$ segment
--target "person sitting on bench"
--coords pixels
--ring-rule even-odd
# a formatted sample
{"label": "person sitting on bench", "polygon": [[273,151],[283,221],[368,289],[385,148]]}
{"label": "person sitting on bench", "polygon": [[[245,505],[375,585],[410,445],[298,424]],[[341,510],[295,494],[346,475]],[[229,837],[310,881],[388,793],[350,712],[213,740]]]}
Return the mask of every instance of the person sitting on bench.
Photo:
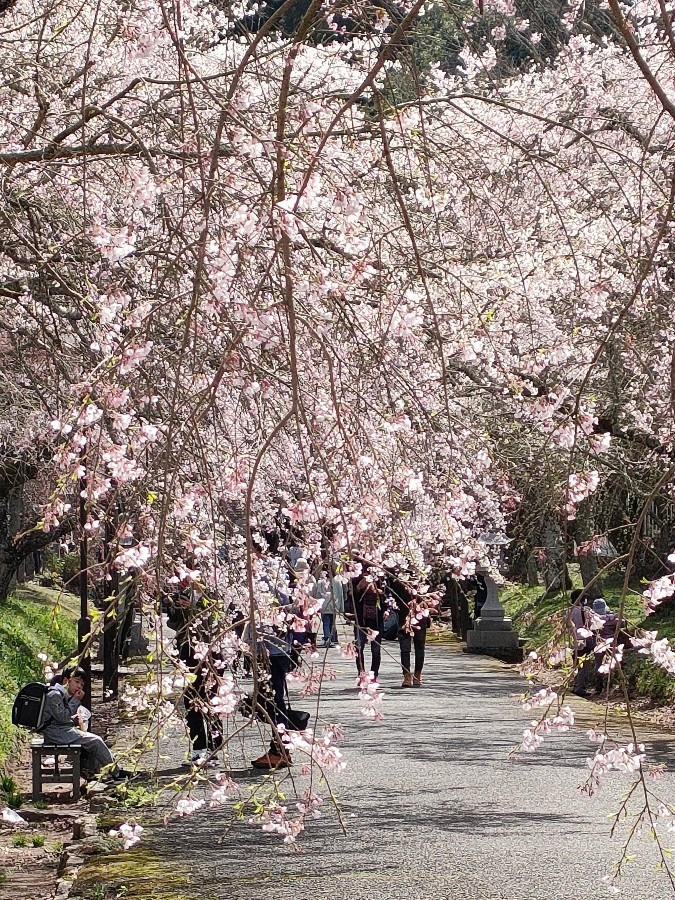
{"label": "person sitting on bench", "polygon": [[112,767],[106,777],[107,781],[121,781],[129,777],[131,773],[119,768],[115,763],[111,751],[100,736],[79,729],[76,725],[78,719],[77,712],[84,694],[86,672],[78,666],[66,667],[59,677],[53,678],[45,700],[43,719],[45,723],[41,729],[45,744],[60,746],[81,745],[82,776],[88,781],[105,767]]}

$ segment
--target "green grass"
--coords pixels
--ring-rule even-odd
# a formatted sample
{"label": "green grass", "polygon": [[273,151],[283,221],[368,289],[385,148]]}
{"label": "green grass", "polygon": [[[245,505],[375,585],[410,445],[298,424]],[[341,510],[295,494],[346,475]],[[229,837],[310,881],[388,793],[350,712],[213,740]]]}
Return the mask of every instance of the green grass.
{"label": "green grass", "polygon": [[14,809],[20,808],[23,802],[23,797],[14,779],[4,774],[0,779],[0,802]]}
{"label": "green grass", "polygon": [[[624,659],[623,670],[630,690],[634,695],[649,698],[655,705],[671,705],[675,703],[675,678],[645,656],[635,653]],[[666,638],[675,646],[675,610],[671,607],[661,607],[641,621],[640,627],[649,631],[657,631],[659,638]]]}
{"label": "green grass", "polygon": [[43,680],[43,664],[38,658],[39,653],[45,653],[50,660],[59,662],[75,651],[77,645],[76,626],[76,608],[71,602],[63,603],[65,596],[56,591],[31,586],[30,588],[21,588],[0,606],[0,768],[4,765],[14,749],[21,734],[28,736],[28,732],[22,732],[11,725],[11,708],[16,695],[23,685],[30,682]]}
{"label": "green grass", "polygon": [[[526,641],[526,651],[541,650],[554,640],[566,637],[566,617],[569,606],[569,592],[564,595],[560,593],[544,598],[544,586],[533,587],[508,582],[500,590],[500,598],[508,615],[512,617],[514,626]],[[631,626],[652,627],[648,622],[644,624],[644,605],[641,595],[643,586],[637,582],[631,582],[624,601],[623,616]],[[618,611],[623,587],[623,579],[618,578],[611,580],[606,580],[603,586],[603,596],[612,610]],[[569,566],[574,588],[582,586],[577,566]],[[675,632],[675,618],[672,626]]]}
{"label": "green grass", "polygon": [[17,586],[13,594],[19,599],[26,600],[38,606],[58,611],[67,617],[75,620],[79,616],[80,604],[79,598],[73,594],[62,590],[43,587],[33,584]]}
{"label": "green grass", "polygon": [[[500,590],[500,598],[508,615],[512,617],[514,626],[525,641],[526,652],[534,651],[546,653],[554,644],[566,642],[566,616],[569,604],[569,594],[543,598],[544,590],[543,586],[531,587],[507,582]],[[645,698],[657,705],[675,704],[675,679],[647,658],[634,651],[625,654],[623,669],[631,695]],[[675,646],[675,610],[663,607],[647,617],[641,595],[645,585],[631,580],[624,602],[623,614],[630,627],[659,632],[659,637],[667,637]],[[612,610],[618,611],[623,590],[623,578],[607,579],[603,586],[603,596]],[[574,587],[582,586],[575,567],[570,567]]]}
{"label": "green grass", "polygon": [[668,638],[671,643],[675,643],[675,610],[671,607],[664,607],[662,606],[657,608],[655,612],[645,618],[641,623],[641,627],[649,631],[657,631],[660,638]]}
{"label": "green grass", "polygon": [[500,591],[500,599],[508,616],[512,618],[514,626],[526,643],[525,651],[540,650],[563,632],[565,615],[569,603],[560,595],[541,599],[544,592],[543,586],[532,587],[508,582]]}

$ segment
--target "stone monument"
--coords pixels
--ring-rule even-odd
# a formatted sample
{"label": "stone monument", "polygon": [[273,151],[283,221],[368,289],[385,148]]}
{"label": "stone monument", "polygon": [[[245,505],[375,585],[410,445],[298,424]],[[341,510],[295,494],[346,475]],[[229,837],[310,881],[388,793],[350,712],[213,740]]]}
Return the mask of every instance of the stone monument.
{"label": "stone monument", "polygon": [[[480,617],[475,621],[473,630],[469,630],[467,634],[466,652],[489,655],[510,662],[520,662],[524,658],[518,634],[513,628],[511,619],[505,615],[505,611],[499,599],[498,585],[485,567],[477,569],[477,573],[483,575],[487,590],[487,598],[482,608]],[[504,546],[510,542],[508,538],[497,535],[487,535],[480,540],[488,546]]]}

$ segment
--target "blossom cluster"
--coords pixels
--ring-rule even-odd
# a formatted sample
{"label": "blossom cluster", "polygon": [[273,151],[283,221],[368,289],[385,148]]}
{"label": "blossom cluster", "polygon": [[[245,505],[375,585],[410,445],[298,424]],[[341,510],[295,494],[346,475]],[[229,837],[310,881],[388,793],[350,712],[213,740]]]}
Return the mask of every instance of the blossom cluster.
{"label": "blossom cluster", "polygon": [[123,843],[123,848],[126,850],[140,842],[144,830],[142,826],[134,823],[125,822],[115,829],[111,829],[108,833],[110,837],[114,837],[122,839]]}
{"label": "blossom cluster", "polygon": [[570,706],[563,706],[554,716],[546,716],[539,720],[535,720],[530,723],[530,727],[524,730],[520,748],[529,753],[534,752],[542,745],[545,736],[554,733],[567,733],[574,724],[574,713]]}

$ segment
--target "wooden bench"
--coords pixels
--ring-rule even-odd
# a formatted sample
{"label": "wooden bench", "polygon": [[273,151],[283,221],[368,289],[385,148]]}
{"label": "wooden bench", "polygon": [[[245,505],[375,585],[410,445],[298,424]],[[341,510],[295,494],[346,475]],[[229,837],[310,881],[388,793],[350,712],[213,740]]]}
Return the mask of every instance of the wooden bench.
{"label": "wooden bench", "polygon": [[[80,799],[80,769],[81,745],[75,744],[68,746],[57,746],[45,743],[41,740],[36,740],[31,743],[32,761],[32,801],[37,801],[42,799],[43,785],[48,784],[71,784],[73,802]],[[53,757],[53,764],[46,765],[47,757]],[[66,765],[62,765],[59,760],[60,756],[66,759]]]}

